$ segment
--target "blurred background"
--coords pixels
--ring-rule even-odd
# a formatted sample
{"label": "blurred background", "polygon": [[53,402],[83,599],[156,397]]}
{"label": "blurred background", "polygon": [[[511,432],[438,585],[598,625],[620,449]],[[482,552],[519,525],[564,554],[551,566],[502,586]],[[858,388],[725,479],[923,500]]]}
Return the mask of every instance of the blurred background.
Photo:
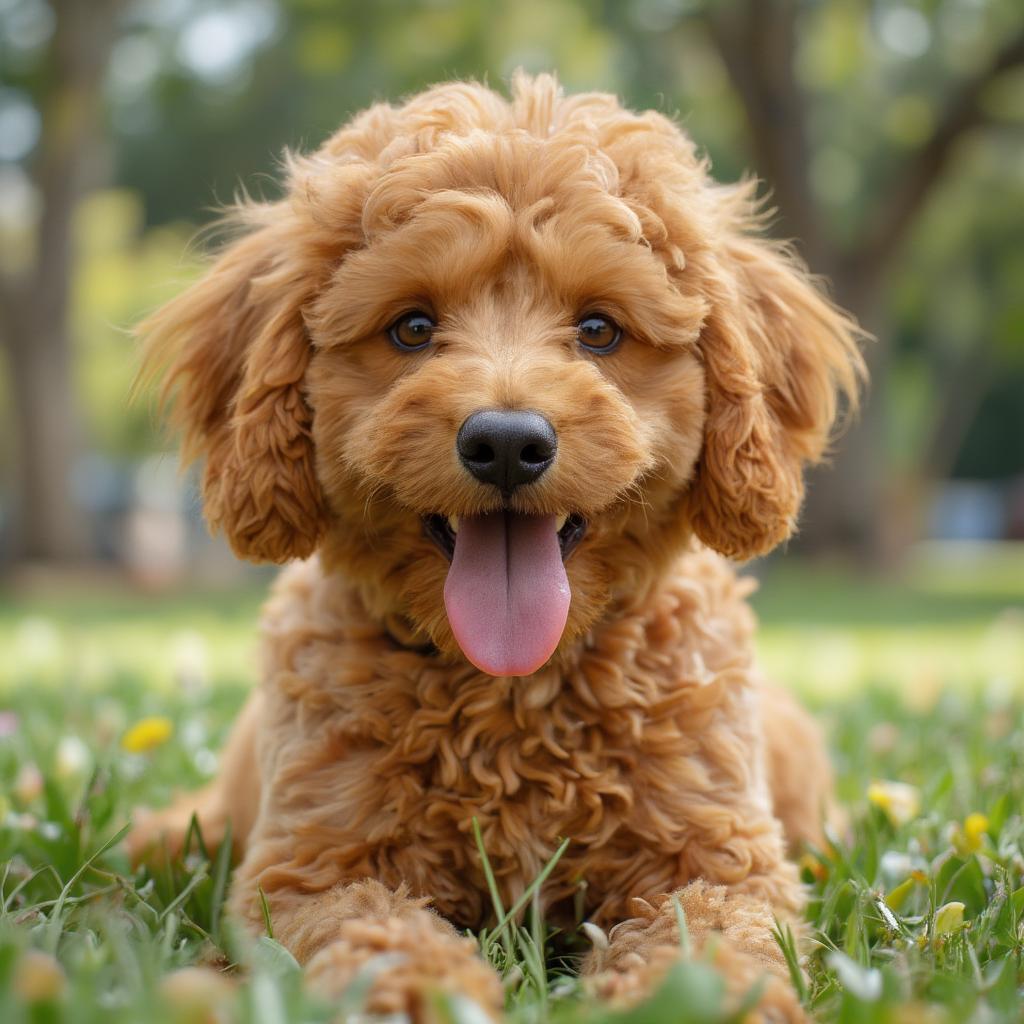
{"label": "blurred background", "polygon": [[769,666],[812,685],[824,666],[830,686],[880,675],[929,688],[951,674],[1024,683],[1024,10],[1017,0],[353,0],[0,0],[0,644],[0,685],[35,664],[98,678],[110,660],[171,644],[164,674],[196,673],[211,660],[237,666],[267,574],[241,567],[204,529],[191,476],[182,477],[148,396],[128,401],[138,359],[129,326],[199,272],[197,231],[240,186],[271,197],[283,148],[312,148],[361,107],[454,76],[483,78],[500,88],[515,67],[557,71],[567,89],[616,91],[630,105],[675,115],[706,151],[722,181],[756,171],[778,212],[771,230],[790,239],[878,340],[868,349],[873,381],[863,415],[841,440],[831,467],[814,473],[800,535],[782,559],[756,569],[766,580],[760,604]]}

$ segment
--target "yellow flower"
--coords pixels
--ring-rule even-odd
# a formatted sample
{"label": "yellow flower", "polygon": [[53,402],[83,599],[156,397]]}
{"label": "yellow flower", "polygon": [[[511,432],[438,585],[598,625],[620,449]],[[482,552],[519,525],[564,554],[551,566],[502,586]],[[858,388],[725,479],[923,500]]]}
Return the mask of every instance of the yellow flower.
{"label": "yellow flower", "polygon": [[805,872],[818,881],[824,880],[828,874],[827,867],[816,856],[806,851],[799,859],[798,865],[802,872]]}
{"label": "yellow flower", "polygon": [[965,905],[961,902],[954,901],[944,904],[936,913],[934,931],[936,937],[950,934],[960,929],[964,924],[964,915]]}
{"label": "yellow flower", "polygon": [[988,818],[983,814],[976,812],[967,816],[962,827],[954,829],[951,839],[954,847],[961,856],[968,856],[979,851],[984,843],[984,836],[988,830],[990,823]]}
{"label": "yellow flower", "polygon": [[866,796],[869,802],[880,808],[894,825],[898,826],[906,824],[917,816],[920,810],[920,792],[916,787],[902,782],[883,780],[875,780],[869,785]]}
{"label": "yellow flower", "polygon": [[983,842],[983,837],[988,830],[990,825],[989,819],[982,813],[976,812],[969,815],[965,820],[963,829],[965,838],[969,847],[975,851],[980,848]]}
{"label": "yellow flower", "polygon": [[121,743],[123,749],[131,753],[142,753],[150,751],[166,742],[173,732],[173,725],[169,718],[161,716],[152,716],[140,720],[127,731],[123,737]]}

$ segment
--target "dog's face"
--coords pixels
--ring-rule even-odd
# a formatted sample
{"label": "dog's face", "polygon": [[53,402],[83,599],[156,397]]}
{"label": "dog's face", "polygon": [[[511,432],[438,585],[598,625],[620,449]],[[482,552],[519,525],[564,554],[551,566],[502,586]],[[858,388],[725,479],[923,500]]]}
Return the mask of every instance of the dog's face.
{"label": "dog's face", "polygon": [[324,564],[359,583],[371,612],[403,616],[441,649],[496,675],[528,675],[613,605],[637,597],[692,534],[732,557],[760,554],[790,533],[800,502],[802,464],[821,455],[834,416],[837,387],[853,394],[860,365],[849,323],[818,295],[787,257],[746,233],[750,190],[715,187],[684,136],[659,115],[632,115],[603,95],[562,100],[552,79],[517,80],[511,103],[478,86],[440,86],[398,109],[374,107],[315,153],[292,164],[288,199],[243,211],[251,230],[224,253],[207,277],[145,324],[152,359],[169,363],[189,455],[206,455],[206,514],[243,556],[280,561],[320,550]]}

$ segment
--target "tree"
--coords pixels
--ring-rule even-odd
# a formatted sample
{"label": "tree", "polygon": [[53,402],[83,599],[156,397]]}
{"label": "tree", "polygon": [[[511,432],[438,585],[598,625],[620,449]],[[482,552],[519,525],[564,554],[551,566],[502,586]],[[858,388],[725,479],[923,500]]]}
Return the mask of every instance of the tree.
{"label": "tree", "polygon": [[75,560],[88,554],[87,533],[81,512],[72,504],[69,482],[82,445],[68,318],[73,262],[72,237],[73,213],[85,191],[95,184],[96,157],[102,144],[101,87],[122,0],[54,0],[55,26],[37,78],[36,101],[42,116],[42,138],[30,173],[41,203],[41,214],[33,243],[34,257],[21,273],[0,278],[0,340],[7,355],[15,422],[15,556],[22,559]]}
{"label": "tree", "polygon": [[[832,281],[836,300],[855,314],[876,339],[866,350],[876,395],[884,388],[891,350],[883,305],[886,280],[924,208],[949,170],[957,144],[969,131],[992,123],[983,101],[987,89],[1004,73],[1024,64],[1024,23],[974,72],[939,87],[945,95],[930,133],[899,163],[884,153],[880,159],[888,169],[860,217],[860,227],[842,241],[828,230],[833,217],[818,204],[809,177],[810,157],[809,130],[811,99],[794,74],[800,19],[809,6],[796,0],[742,0],[734,3],[708,4],[702,17],[744,110],[755,166],[768,183],[779,214],[778,230],[795,238],[810,265]],[[836,471],[818,475],[812,486],[801,537],[804,547],[812,550],[844,544],[848,550],[875,560],[887,554],[877,512],[882,501],[880,472],[882,400],[869,398],[869,412],[845,435]],[[945,434],[965,430],[984,381],[979,373],[966,385],[961,374],[954,383],[961,403],[951,411],[932,446],[951,447]],[[988,366],[987,353],[975,353],[963,366]],[[924,463],[935,460],[925,452]]]}

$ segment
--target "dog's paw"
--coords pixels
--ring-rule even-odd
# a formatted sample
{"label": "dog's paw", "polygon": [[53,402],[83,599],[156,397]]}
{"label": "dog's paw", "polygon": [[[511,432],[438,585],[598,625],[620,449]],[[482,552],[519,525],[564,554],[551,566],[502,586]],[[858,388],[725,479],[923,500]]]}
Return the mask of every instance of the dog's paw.
{"label": "dog's paw", "polygon": [[593,996],[616,1006],[627,1006],[636,1004],[650,996],[666,973],[680,958],[679,946],[656,946],[641,953],[634,950],[625,951],[621,955],[610,949],[606,955],[593,958],[585,968],[584,982],[586,991]]}
{"label": "dog's paw", "polygon": [[679,931],[679,919],[687,921],[685,942],[692,957],[699,959],[722,975],[730,1007],[739,1008],[756,993],[756,1003],[744,1020],[776,1024],[802,1024],[809,1020],[790,981],[787,963],[772,935],[773,916],[769,905],[751,896],[697,881],[669,896],[663,896],[652,902],[633,900],[636,917],[615,925],[603,942],[598,942],[582,968],[588,989],[597,996],[618,1005],[635,1005],[654,993],[672,966],[684,956]]}
{"label": "dog's paw", "polygon": [[[752,993],[756,993],[756,1001],[743,1017],[745,1024],[806,1024],[810,1020],[791,985],[765,969],[762,963],[716,936],[714,951],[707,964],[723,976],[728,1004],[732,1010],[746,1004]],[[585,979],[586,990],[593,996],[619,1007],[637,1005],[655,993],[671,968],[683,958],[681,948],[677,944],[648,946],[642,953],[632,948],[617,955],[613,947],[600,963],[594,964]]]}
{"label": "dog's paw", "polygon": [[436,1024],[447,1017],[438,1012],[438,995],[447,995],[471,1001],[491,1020],[500,1020],[504,993],[497,973],[480,957],[475,940],[440,931],[435,917],[425,910],[402,918],[354,919],[342,922],[337,938],[312,957],[306,969],[311,989],[329,998],[338,998],[347,993],[359,996],[361,984],[366,984],[365,1001],[357,1008],[368,1014],[403,1014],[415,1024]]}

